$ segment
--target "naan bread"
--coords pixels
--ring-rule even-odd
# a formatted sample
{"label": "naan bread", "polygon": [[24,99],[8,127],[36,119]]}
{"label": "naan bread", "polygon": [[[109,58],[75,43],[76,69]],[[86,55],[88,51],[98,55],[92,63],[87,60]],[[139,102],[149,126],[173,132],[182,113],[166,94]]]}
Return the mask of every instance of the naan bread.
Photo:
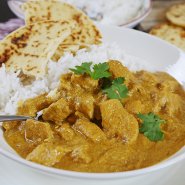
{"label": "naan bread", "polygon": [[[85,44],[85,45],[100,44],[102,36],[101,36],[100,32],[96,27],[90,18],[87,17],[83,12],[68,4],[57,1],[48,0],[48,1],[40,0],[42,1],[29,1],[23,4],[22,9],[24,10],[25,14],[25,20],[27,25],[37,22],[40,22],[46,20],[52,20],[56,21],[60,20],[67,21],[74,21],[78,24],[77,25],[73,30],[71,35],[64,40],[58,48],[55,55],[54,54],[53,58],[56,62],[62,55],[64,51],[63,49],[63,45],[65,45],[66,52],[68,50],[69,50],[70,52],[72,48],[74,53],[74,48],[76,48],[76,52],[78,47],[76,46],[83,47],[81,46]],[[70,46],[68,48],[66,46]]]}
{"label": "naan bread", "polygon": [[29,76],[40,77],[44,76],[47,71],[47,63],[56,50],[60,43],[70,35],[73,28],[75,24],[71,22],[63,21],[46,21],[42,22],[38,22],[34,24],[22,27],[9,35],[3,40],[0,43],[0,67],[4,62],[8,71],[16,71],[21,70],[22,73]]}
{"label": "naan bread", "polygon": [[183,4],[176,4],[169,8],[170,9],[166,12],[166,16],[168,20],[172,23],[176,25],[181,26],[185,28],[185,3],[181,3]]}
{"label": "naan bread", "polygon": [[164,23],[159,25],[158,25],[151,29],[150,34],[154,35],[173,44],[185,51],[185,29],[181,27],[173,25],[169,23]]}
{"label": "naan bread", "polygon": [[[52,59],[55,57],[56,59],[60,59],[61,55],[62,57],[65,52],[69,52],[73,54],[74,55],[75,55],[77,51],[81,49],[88,48],[89,46],[90,45],[80,44],[75,44],[77,45],[73,44],[60,44],[60,45],[57,49],[53,58]],[[55,59],[54,61],[56,61]]]}

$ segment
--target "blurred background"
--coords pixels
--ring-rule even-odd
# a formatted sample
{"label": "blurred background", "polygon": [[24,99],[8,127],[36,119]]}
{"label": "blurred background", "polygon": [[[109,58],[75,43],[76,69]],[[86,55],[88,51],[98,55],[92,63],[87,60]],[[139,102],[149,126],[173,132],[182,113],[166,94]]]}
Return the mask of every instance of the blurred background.
{"label": "blurred background", "polygon": [[8,6],[7,1],[8,0],[0,0],[0,22],[4,22],[11,18],[17,17],[11,12],[11,11]]}
{"label": "blurred background", "polygon": [[[167,9],[168,8],[174,4],[183,3],[185,3],[185,0],[152,0],[152,9],[148,16],[141,22],[142,27],[146,30],[150,28],[156,23],[158,23],[164,21],[165,17],[165,13]],[[16,17],[14,13],[12,13],[12,12],[8,6],[7,2],[9,1],[7,0],[0,0],[0,22],[5,22],[9,20],[10,18],[14,18]]]}
{"label": "blurred background", "polygon": [[[150,33],[172,43],[185,51],[185,38],[181,36],[185,34],[185,21],[184,25],[180,25],[173,23],[167,18],[166,13],[172,6],[180,3],[183,6],[181,11],[182,15],[177,15],[179,16],[185,17],[185,0],[113,0],[75,0],[62,0],[71,3],[81,9],[91,17],[95,21],[102,23],[116,26],[133,28],[142,31]],[[3,39],[6,35],[24,24],[23,18],[24,16],[22,11],[19,7],[21,1],[27,1],[25,0],[0,0],[0,39]],[[157,34],[163,29],[165,29],[171,34],[165,35]],[[162,22],[163,26],[159,27]],[[87,2],[85,6],[83,2]],[[156,30],[156,27],[161,28]],[[9,6],[7,5],[9,1]],[[179,12],[179,10],[176,11]]]}

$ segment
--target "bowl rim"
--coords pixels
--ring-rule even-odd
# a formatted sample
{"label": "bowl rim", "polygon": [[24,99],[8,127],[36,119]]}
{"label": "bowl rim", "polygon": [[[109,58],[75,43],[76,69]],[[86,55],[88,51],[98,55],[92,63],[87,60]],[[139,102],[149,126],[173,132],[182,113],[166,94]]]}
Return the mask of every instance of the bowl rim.
{"label": "bowl rim", "polygon": [[[181,160],[185,159],[185,153],[184,153],[177,157],[173,159],[171,159],[169,158],[159,163],[152,166],[146,167],[145,168],[128,171],[120,172],[98,173],[79,172],[66,170],[49,167],[39,164],[29,161],[19,156],[4,150],[1,147],[0,150],[0,155],[1,153],[4,157],[8,158],[13,161],[26,166],[33,169],[44,173],[47,174],[61,176],[59,177],[63,176],[74,179],[84,179],[97,180],[120,179],[124,178],[135,177],[141,175],[146,175],[152,172],[154,172],[163,169],[181,161]],[[177,153],[185,148],[185,147],[182,147]]]}
{"label": "bowl rim", "polygon": [[152,0],[147,0],[148,4],[148,7],[146,9],[141,15],[137,16],[129,21],[125,23],[117,25],[117,26],[124,27],[129,27],[133,25],[134,23],[138,23],[141,19],[143,19],[151,12],[153,3]]}

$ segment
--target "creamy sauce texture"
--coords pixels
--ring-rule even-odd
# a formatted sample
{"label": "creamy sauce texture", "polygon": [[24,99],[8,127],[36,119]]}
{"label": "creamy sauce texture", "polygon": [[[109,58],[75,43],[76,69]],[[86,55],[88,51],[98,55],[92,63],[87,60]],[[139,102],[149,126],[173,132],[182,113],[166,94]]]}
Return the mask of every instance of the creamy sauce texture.
{"label": "creamy sauce texture", "polygon": [[[138,169],[153,165],[169,157],[182,148],[185,144],[185,92],[179,83],[166,73],[152,73],[145,71],[141,71],[133,73],[117,61],[109,61],[108,63],[112,78],[125,77],[125,84],[129,90],[129,97],[120,100],[114,99],[108,99],[106,95],[102,93],[101,86],[101,80],[94,80],[87,75],[77,75],[70,73],[61,76],[60,85],[56,91],[50,94],[43,94],[35,98],[27,100],[18,107],[18,115],[26,115],[35,116],[37,112],[42,110],[43,114],[39,121],[31,120],[24,122],[7,122],[3,124],[4,130],[4,137],[11,147],[20,155],[28,160],[44,165],[62,169],[84,172],[118,172]],[[151,112],[154,113],[167,122],[160,127],[164,133],[164,139],[156,142],[151,141],[139,131],[141,123],[137,116],[138,113],[147,114]]]}

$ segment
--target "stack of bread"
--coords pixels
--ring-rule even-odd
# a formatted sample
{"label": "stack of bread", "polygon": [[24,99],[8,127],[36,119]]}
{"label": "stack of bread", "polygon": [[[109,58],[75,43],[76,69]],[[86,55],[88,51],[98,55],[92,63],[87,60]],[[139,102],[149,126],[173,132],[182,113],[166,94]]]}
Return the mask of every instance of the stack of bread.
{"label": "stack of bread", "polygon": [[154,35],[171,43],[175,45],[181,49],[185,51],[185,3],[181,4],[178,4],[174,5],[167,10],[166,15],[167,21],[161,24],[157,25],[151,29],[150,34]]}

